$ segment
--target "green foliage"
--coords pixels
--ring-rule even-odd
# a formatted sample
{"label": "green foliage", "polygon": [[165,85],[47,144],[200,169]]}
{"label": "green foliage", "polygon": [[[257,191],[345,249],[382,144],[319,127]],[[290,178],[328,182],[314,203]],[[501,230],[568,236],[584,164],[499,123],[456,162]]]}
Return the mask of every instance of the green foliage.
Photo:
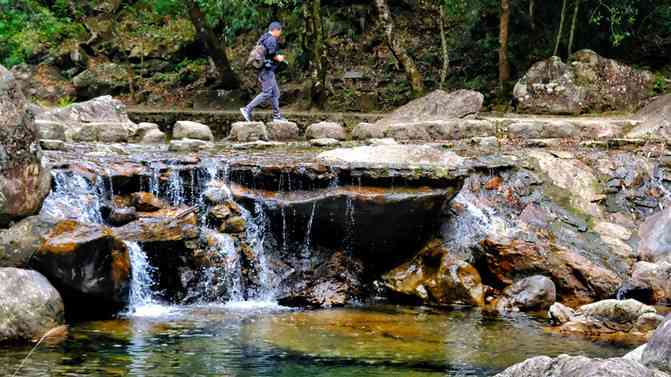
{"label": "green foliage", "polygon": [[632,31],[630,29],[635,25],[638,14],[638,6],[639,0],[598,0],[593,8],[590,21],[595,24],[601,24],[605,23],[609,25],[610,37],[613,45],[617,46],[621,44],[623,40],[631,36]]}
{"label": "green foliage", "polygon": [[35,55],[47,52],[64,40],[75,37],[84,32],[83,26],[66,16],[64,10],[65,4],[63,0],[58,0],[50,7],[44,5],[40,2],[35,0],[0,0],[0,63],[10,67],[23,62]]}
{"label": "green foliage", "polygon": [[654,94],[663,94],[669,92],[671,89],[671,82],[663,73],[659,72],[655,73],[655,78],[653,86],[653,90]]}
{"label": "green foliage", "polygon": [[67,96],[65,96],[59,98],[56,104],[59,108],[64,108],[69,106],[75,103],[75,99],[71,97]]}

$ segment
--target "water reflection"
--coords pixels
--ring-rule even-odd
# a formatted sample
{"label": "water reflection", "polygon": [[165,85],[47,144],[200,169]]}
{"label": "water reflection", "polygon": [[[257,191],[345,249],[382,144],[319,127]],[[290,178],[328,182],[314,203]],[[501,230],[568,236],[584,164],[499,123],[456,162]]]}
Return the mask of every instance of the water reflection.
{"label": "water reflection", "polygon": [[[19,376],[71,376],[92,375],[149,377],[158,376],[296,376],[488,376],[514,363],[539,354],[555,355],[565,353],[604,357],[620,356],[629,350],[617,345],[592,343],[579,339],[561,337],[544,333],[541,322],[524,316],[513,318],[488,317],[477,311],[458,311],[447,313],[390,307],[356,308],[316,311],[290,311],[267,302],[235,306],[222,305],[174,308],[168,314],[155,317],[130,317],[123,319],[82,323],[73,326],[67,339],[62,344],[43,346],[25,365]],[[0,353],[0,362],[9,376],[27,352],[28,348],[9,348]]]}

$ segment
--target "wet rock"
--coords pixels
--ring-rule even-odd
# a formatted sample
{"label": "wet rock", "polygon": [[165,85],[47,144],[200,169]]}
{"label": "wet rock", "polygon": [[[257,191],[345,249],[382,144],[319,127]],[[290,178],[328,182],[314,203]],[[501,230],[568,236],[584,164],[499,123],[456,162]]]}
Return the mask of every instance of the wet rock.
{"label": "wet rock", "polygon": [[520,280],[508,287],[503,292],[503,297],[498,301],[497,306],[498,310],[503,312],[510,311],[542,311],[546,310],[556,302],[556,289],[552,280],[544,276],[536,275]]}
{"label": "wet rock", "polygon": [[269,139],[268,131],[264,123],[260,122],[237,122],[232,124],[229,138],[234,141],[246,143],[246,142],[263,141],[268,141]]}
{"label": "wet rock", "polygon": [[399,108],[376,123],[378,125],[382,125],[387,126],[395,124],[425,122],[432,122],[456,118],[463,118],[472,114],[476,114],[481,110],[484,100],[484,96],[480,93],[468,90],[459,90],[448,93],[441,90],[437,90],[424,97],[414,100]]}
{"label": "wet rock", "polygon": [[0,230],[0,267],[26,267],[32,255],[37,251],[44,241],[45,234],[46,236],[55,224],[38,216],[32,216],[20,221],[11,227],[7,229]]}
{"label": "wet rock", "polygon": [[314,146],[321,147],[335,146],[340,144],[341,143],[337,140],[332,138],[323,138],[319,139],[314,139],[310,140],[310,144]]}
{"label": "wet rock", "polygon": [[322,122],[310,125],[306,130],[306,139],[329,139],[344,140],[348,137],[344,128],[341,124],[333,122]]}
{"label": "wet rock", "polygon": [[33,256],[30,263],[33,268],[46,276],[60,292],[68,308],[68,315],[78,317],[92,317],[117,311],[127,303],[130,277],[130,262],[127,248],[124,243],[113,235],[111,229],[101,225],[83,224],[69,220],[58,223],[45,237],[45,241]]}
{"label": "wet rock", "polygon": [[435,305],[448,305],[459,304],[479,306],[483,306],[485,290],[478,272],[472,265],[450,254],[440,241],[433,241],[410,261],[396,268],[383,276],[385,286],[393,292],[407,296],[415,297],[424,304]]}
{"label": "wet rock", "polygon": [[64,128],[65,141],[101,142],[127,142],[136,126],[128,117],[126,107],[121,101],[114,99],[110,96],[103,96],[84,102],[73,104],[64,108],[57,108],[44,111],[36,116],[36,124],[39,129],[45,128],[45,132],[50,132],[58,124]]}
{"label": "wet rock", "polygon": [[652,262],[667,260],[671,262],[671,208],[668,208],[648,218],[641,226],[639,230],[639,234],[640,240],[638,252],[641,259]]}
{"label": "wet rock", "polygon": [[13,268],[0,268],[0,314],[0,342],[29,342],[39,339],[48,331],[64,323],[64,306],[60,294],[49,282],[45,277],[38,272]]}
{"label": "wet rock", "polygon": [[299,129],[296,123],[292,122],[282,122],[274,121],[267,124],[268,136],[270,140],[279,141],[290,141],[299,139]]}
{"label": "wet rock", "polygon": [[667,319],[658,327],[649,340],[641,356],[641,362],[648,367],[671,373],[671,322],[667,316]]}
{"label": "wet rock", "polygon": [[585,252],[573,250],[553,243],[536,240],[532,242],[519,239],[510,240],[489,235],[481,244],[485,266],[492,279],[492,283],[496,285],[510,285],[521,276],[528,276],[540,273],[551,278],[556,285],[558,296],[562,301],[578,305],[613,296],[623,282],[621,277],[602,263],[594,263]]}
{"label": "wet rock", "polygon": [[43,150],[59,150],[61,151],[66,149],[65,142],[58,140],[41,139],[40,141],[40,145]]}
{"label": "wet rock", "polygon": [[33,121],[33,114],[27,110],[28,105],[18,84],[11,73],[0,65],[0,120],[0,227],[4,227],[9,223],[26,217],[38,212],[50,189],[51,181],[49,171],[41,162],[41,152],[38,140],[38,134]]}
{"label": "wet rock", "polygon": [[552,324],[557,325],[561,325],[565,323],[570,321],[575,315],[575,311],[571,308],[564,305],[560,303],[555,303],[549,308],[548,315]]}
{"label": "wet rock", "polygon": [[220,228],[221,231],[225,233],[241,233],[245,232],[246,228],[246,222],[244,218],[240,216],[234,216],[228,218]]}
{"label": "wet rock", "polygon": [[642,123],[629,132],[625,137],[629,138],[651,140],[659,140],[671,143],[671,95],[664,95],[654,100],[637,114],[637,117],[642,120]]}
{"label": "wet rock", "polygon": [[173,213],[166,213],[159,217],[143,217],[138,220],[117,228],[113,228],[111,232],[120,239],[139,242],[145,245],[149,243],[153,243],[167,245],[170,243],[174,246],[181,246],[184,241],[192,240],[198,238],[200,234],[197,224],[197,220],[194,213],[183,214]]}
{"label": "wet rock", "polygon": [[196,152],[212,148],[213,144],[202,140],[186,139],[182,139],[180,140],[172,140],[169,145],[169,150],[172,152],[178,152],[176,153],[185,152]]}
{"label": "wet rock", "polygon": [[141,212],[153,212],[168,207],[167,203],[161,199],[150,193],[146,192],[140,192],[131,194],[131,205]]}
{"label": "wet rock", "polygon": [[647,344],[644,344],[631,351],[624,356],[622,357],[625,359],[637,361],[637,362],[642,363],[642,356]]}
{"label": "wet rock", "polygon": [[116,226],[121,226],[129,223],[133,221],[137,220],[138,216],[136,208],[131,207],[115,208],[112,208],[107,220],[111,225]]}
{"label": "wet rock", "polygon": [[355,186],[332,188],[297,193],[287,192],[273,192],[251,189],[234,184],[231,188],[236,201],[249,210],[253,210],[256,202],[262,199],[269,226],[268,231],[279,239],[286,237],[287,244],[304,243],[304,232],[287,233],[283,227],[283,223],[292,224],[292,229],[306,229],[311,222],[311,238],[315,245],[333,250],[347,248],[353,255],[380,272],[386,272],[411,258],[429,239],[436,229],[435,218],[439,217],[445,202],[450,200],[456,192],[455,188],[435,189],[416,189],[398,190],[375,187]]}
{"label": "wet rock", "polygon": [[362,285],[360,279],[363,268],[361,262],[348,256],[344,251],[336,251],[324,262],[312,270],[312,274],[306,276],[301,283],[297,284],[281,295],[278,301],[280,305],[293,307],[326,308],[344,305],[350,303],[361,294]]}
{"label": "wet rock", "polygon": [[216,205],[224,203],[230,199],[232,194],[230,189],[226,183],[221,181],[216,180],[209,183],[206,189],[203,194],[206,204],[211,205]]}
{"label": "wet rock", "polygon": [[385,137],[390,137],[399,140],[438,141],[443,140],[453,140],[468,139],[476,137],[487,137],[496,135],[496,127],[492,122],[485,120],[457,119],[452,120],[446,120],[430,121],[410,123],[398,123],[388,126],[384,133]]}
{"label": "wet rock", "polygon": [[102,63],[93,65],[73,78],[72,82],[80,99],[88,99],[109,94],[116,95],[128,90],[128,71],[123,67],[115,63]]}
{"label": "wet rock", "polygon": [[174,126],[173,131],[173,139],[178,140],[185,139],[189,139],[206,141],[210,142],[214,141],[214,137],[209,127],[208,126],[197,122],[187,121],[177,121]]}
{"label": "wet rock", "polygon": [[655,308],[641,303],[633,299],[623,300],[615,300],[611,299],[596,302],[591,304],[581,306],[570,316],[568,321],[562,323],[558,330],[562,333],[601,337],[608,336],[623,336],[647,338],[664,318],[657,314]]}
{"label": "wet rock", "polygon": [[589,50],[581,50],[574,54],[568,64],[563,63],[559,57],[553,57],[535,64],[530,69],[516,84],[513,93],[518,103],[518,110],[522,112],[560,114],[579,114],[585,112],[600,112],[612,110],[636,111],[650,94],[653,77],[650,72],[637,70],[610,59],[604,58]]}
{"label": "wet rock", "polygon": [[374,138],[368,140],[368,144],[371,145],[375,146],[380,145],[395,145],[399,144],[395,139],[391,138]]}
{"label": "wet rock", "polygon": [[667,374],[647,368],[643,365],[636,361],[622,358],[604,359],[592,359],[582,356],[575,356],[561,355],[556,358],[541,356],[529,359],[521,363],[515,365],[496,375],[495,377],[525,377],[548,376],[575,377],[668,377]]}
{"label": "wet rock", "polygon": [[352,135],[353,139],[358,140],[362,140],[373,139],[375,138],[380,139],[385,137],[384,132],[387,126],[380,124],[381,125],[376,124],[366,123],[359,123],[352,131]]}
{"label": "wet rock", "polygon": [[630,281],[626,285],[621,291],[622,296],[627,297],[643,297],[645,303],[663,305],[671,302],[671,263],[666,261],[655,263],[651,263],[642,261],[635,264]]}

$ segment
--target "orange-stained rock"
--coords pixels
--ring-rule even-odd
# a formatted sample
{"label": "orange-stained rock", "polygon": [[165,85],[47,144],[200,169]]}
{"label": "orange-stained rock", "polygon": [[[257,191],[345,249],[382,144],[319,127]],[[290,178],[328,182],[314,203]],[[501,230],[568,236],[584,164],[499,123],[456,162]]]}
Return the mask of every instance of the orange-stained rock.
{"label": "orange-stained rock", "polygon": [[32,258],[30,263],[33,268],[46,276],[61,293],[68,309],[68,316],[85,317],[94,317],[101,314],[117,311],[125,306],[128,296],[130,273],[130,263],[128,250],[124,242],[115,236],[110,228],[96,224],[84,224],[71,220],[58,222],[44,237],[44,241]]}
{"label": "orange-stained rock", "polygon": [[150,193],[146,192],[138,192],[132,194],[131,199],[132,204],[138,211],[143,212],[153,212],[168,207],[167,203]]}
{"label": "orange-stained rock", "polygon": [[485,292],[479,272],[470,264],[451,254],[440,241],[432,241],[410,261],[396,268],[383,276],[385,285],[393,291],[405,295],[416,297],[426,304],[437,305],[443,305],[462,304],[480,306],[484,306]]}
{"label": "orange-stained rock", "polygon": [[487,275],[493,280],[491,284],[497,286],[507,286],[514,283],[518,278],[540,274],[550,277],[557,286],[557,293],[561,301],[573,306],[589,303],[599,299],[612,297],[623,281],[616,273],[578,253],[550,242],[539,240],[532,242],[519,239],[508,240],[488,237],[481,243]]}

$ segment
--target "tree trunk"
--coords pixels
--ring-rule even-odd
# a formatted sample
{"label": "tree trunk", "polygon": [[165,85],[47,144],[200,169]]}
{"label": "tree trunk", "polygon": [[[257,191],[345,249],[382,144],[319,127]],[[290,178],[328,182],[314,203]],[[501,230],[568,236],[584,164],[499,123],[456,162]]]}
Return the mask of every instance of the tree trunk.
{"label": "tree trunk", "polygon": [[207,25],[205,16],[195,0],[186,0],[185,2],[188,8],[189,17],[195,29],[200,40],[204,45],[208,53],[215,65],[217,69],[221,86],[225,89],[234,89],[239,88],[240,84],[238,77],[232,69],[224,48],[220,43],[214,31]]}
{"label": "tree trunk", "polygon": [[393,54],[405,71],[411,86],[414,95],[417,96],[422,94],[424,90],[423,78],[414,61],[403,46],[394,30],[394,25],[390,10],[386,0],[375,0],[380,20],[384,28],[385,35],[389,46]]}
{"label": "tree trunk", "polygon": [[510,0],[501,0],[500,21],[500,31],[499,40],[500,44],[499,53],[499,82],[501,86],[510,79],[510,67],[508,59],[509,24],[510,18]]}
{"label": "tree trunk", "polygon": [[567,0],[563,0],[562,10],[561,12],[559,28],[557,34],[555,47],[553,51],[553,56],[557,56],[559,52],[559,47],[560,43],[563,33],[563,28],[565,21],[565,16],[567,4]]}
{"label": "tree trunk", "polygon": [[536,29],[535,18],[535,0],[530,0],[529,3],[529,12],[530,26],[531,30],[535,30]]}
{"label": "tree trunk", "polygon": [[440,5],[440,17],[439,21],[441,38],[441,42],[443,58],[443,65],[441,71],[440,84],[440,88],[443,89],[445,84],[446,79],[448,74],[449,66],[449,54],[446,35],[445,34],[445,12],[444,5]]}
{"label": "tree trunk", "polygon": [[577,19],[579,11],[580,1],[581,0],[575,0],[575,4],[573,16],[572,20],[570,33],[568,47],[568,55],[571,56],[573,52],[573,47],[575,35],[577,24]]}
{"label": "tree trunk", "polygon": [[308,68],[310,73],[309,92],[311,105],[321,109],[326,101],[326,63],[327,63],[323,29],[321,14],[321,0],[305,0],[303,4],[303,12],[305,24],[304,49],[308,53],[309,61]]}

